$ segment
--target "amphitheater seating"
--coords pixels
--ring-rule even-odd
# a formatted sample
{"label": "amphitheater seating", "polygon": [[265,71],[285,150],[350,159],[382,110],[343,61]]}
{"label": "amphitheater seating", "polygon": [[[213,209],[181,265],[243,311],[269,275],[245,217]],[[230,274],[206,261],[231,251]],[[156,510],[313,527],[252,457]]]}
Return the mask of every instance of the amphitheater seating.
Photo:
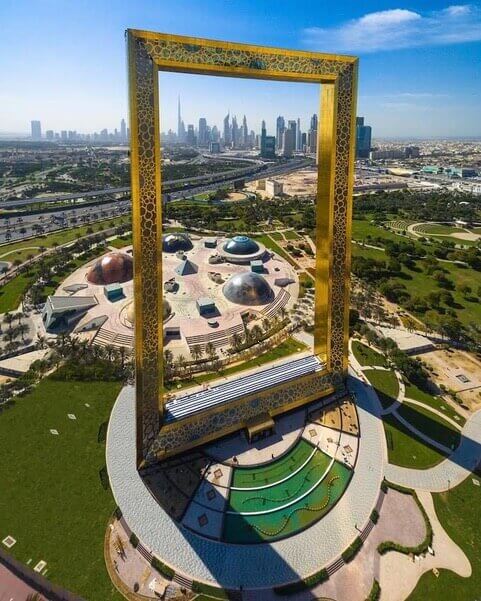
{"label": "amphitheater seating", "polygon": [[241,323],[233,327],[217,332],[211,332],[207,334],[186,337],[187,344],[191,347],[198,345],[204,350],[207,344],[211,343],[216,347],[224,346],[229,344],[233,335],[236,334],[242,334],[244,331],[244,327]]}
{"label": "amphitheater seating", "polygon": [[127,335],[118,333],[107,329],[108,328],[101,327],[94,338],[93,343],[98,346],[114,346],[127,348],[132,349],[134,345],[134,339],[133,335]]}
{"label": "amphitheater seating", "polygon": [[290,297],[290,293],[283,289],[281,289],[280,293],[276,297],[273,302],[268,305],[262,311],[266,318],[270,318],[272,317],[288,304]]}

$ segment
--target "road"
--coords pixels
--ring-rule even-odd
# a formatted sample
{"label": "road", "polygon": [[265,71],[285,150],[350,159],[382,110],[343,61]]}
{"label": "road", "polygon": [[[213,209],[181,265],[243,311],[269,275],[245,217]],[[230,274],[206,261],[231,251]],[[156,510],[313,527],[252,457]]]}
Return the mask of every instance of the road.
{"label": "road", "polygon": [[[27,213],[13,217],[0,214],[0,243],[18,241],[35,235],[51,233],[57,230],[86,224],[103,219],[107,219],[129,214],[131,210],[131,199],[121,198],[95,204],[64,206],[37,213]],[[170,193],[169,200],[175,202],[213,189],[227,183],[231,184],[237,180],[250,181],[254,179],[270,177],[301,169],[307,166],[311,162],[303,160],[275,166],[246,176],[227,177],[224,181],[220,182],[204,184],[191,188]],[[97,196],[118,194],[128,192],[130,188],[115,188],[80,194],[52,196],[28,200],[29,204],[37,203],[41,200],[45,202],[55,202],[80,199],[84,196],[91,198]],[[26,201],[11,201],[0,204],[0,208],[19,206]]]}

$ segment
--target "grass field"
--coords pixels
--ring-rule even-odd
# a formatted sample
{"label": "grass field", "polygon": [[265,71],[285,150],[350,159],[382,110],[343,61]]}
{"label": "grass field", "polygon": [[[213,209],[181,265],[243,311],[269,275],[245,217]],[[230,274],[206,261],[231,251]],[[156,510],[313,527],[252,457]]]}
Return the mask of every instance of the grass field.
{"label": "grass field", "polygon": [[82,226],[68,229],[43,236],[39,236],[31,239],[0,246],[0,257],[8,253],[4,260],[13,261],[17,259],[25,261],[30,254],[37,255],[37,250],[28,247],[40,247],[51,248],[56,244],[60,245],[76,240],[78,236],[86,236],[88,228],[92,228],[94,232],[100,231],[100,227],[106,229],[112,221],[114,226],[127,222],[127,217],[123,216],[105,220]]}
{"label": "grass field", "polygon": [[299,240],[301,237],[296,232],[292,230],[289,230],[284,232],[284,235],[287,240]]}
{"label": "grass field", "polygon": [[367,236],[371,236],[373,238],[379,237],[400,242],[403,238],[403,237],[376,225],[367,220],[363,220],[353,219],[352,230],[352,238],[361,241],[366,241]]}
{"label": "grass field", "polygon": [[375,366],[386,367],[387,365],[385,358],[381,354],[364,344],[356,340],[352,341],[352,350],[355,357],[359,363],[363,366]]}
{"label": "grass field", "polygon": [[269,235],[271,238],[277,241],[280,241],[284,240],[284,239],[283,235],[279,232],[271,232]]}
{"label": "grass field", "polygon": [[[180,383],[183,388],[210,381],[249,369],[256,367],[260,367],[268,363],[276,360],[305,350],[306,346],[301,342],[292,338],[287,339],[275,347],[258,357],[251,359],[218,372],[196,376],[191,380],[184,380]],[[164,388],[167,392],[169,390],[177,389],[177,381],[171,385]]]}
{"label": "grass field", "polygon": [[132,244],[132,235],[127,235],[129,236],[115,238],[115,239],[108,242],[108,245],[120,249],[126,246],[128,246]]}
{"label": "grass field", "polygon": [[431,395],[421,390],[411,383],[406,383],[406,398],[419,401],[430,407],[432,407],[440,411],[450,418],[454,420],[462,426],[466,421],[464,417],[457,413],[453,407],[439,397]]}
{"label": "grass field", "polygon": [[388,451],[388,457],[389,463],[396,465],[418,469],[425,469],[438,464],[445,458],[444,454],[426,443],[415,435],[396,419],[395,415],[389,414],[382,417],[383,421]]}
{"label": "grass field", "polygon": [[262,235],[260,236],[255,236],[254,239],[257,240],[263,244],[268,248],[272,250],[280,256],[287,260],[289,263],[295,267],[297,267],[297,265],[290,255],[275,242],[270,236],[266,235]]}
{"label": "grass field", "polygon": [[[481,590],[481,538],[479,534],[479,524],[481,524],[481,486],[475,486],[472,481],[473,476],[469,476],[465,481],[448,492],[433,494],[434,503],[437,516],[447,533],[464,552],[470,561],[472,569],[472,575],[468,578],[462,578],[450,571],[441,569],[438,578],[430,571],[423,575],[414,591],[409,597],[408,601],[432,601],[449,597],[451,601],[463,601],[479,599]],[[475,476],[476,481],[480,481],[479,476]]]}
{"label": "grass field", "polygon": [[393,371],[378,370],[372,369],[374,370],[365,370],[363,373],[368,379],[375,390],[384,409],[389,408],[397,399],[399,392],[399,384],[395,374]]}
{"label": "grass field", "polygon": [[[16,401],[16,405],[0,414],[0,438],[2,442],[2,460],[0,464],[0,479],[2,491],[0,498],[0,540],[10,534],[18,541],[10,551],[20,561],[34,565],[41,560],[47,561],[47,578],[91,601],[104,601],[122,599],[114,590],[104,566],[103,541],[108,518],[115,506],[110,490],[103,490],[98,473],[105,464],[105,444],[97,441],[99,426],[109,418],[110,412],[121,386],[117,383],[103,383],[57,382],[47,377],[30,395]],[[52,435],[49,429],[58,429],[59,436]],[[68,419],[68,413],[76,415],[76,420]]]}
{"label": "grass field", "polygon": [[428,410],[417,405],[414,405],[404,402],[398,409],[398,414],[410,423],[418,430],[433,440],[453,450],[459,445],[461,433],[439,416]]}
{"label": "grass field", "polygon": [[413,229],[417,232],[416,233],[428,235],[449,235],[461,231],[459,228],[452,226],[441,224],[425,223]]}

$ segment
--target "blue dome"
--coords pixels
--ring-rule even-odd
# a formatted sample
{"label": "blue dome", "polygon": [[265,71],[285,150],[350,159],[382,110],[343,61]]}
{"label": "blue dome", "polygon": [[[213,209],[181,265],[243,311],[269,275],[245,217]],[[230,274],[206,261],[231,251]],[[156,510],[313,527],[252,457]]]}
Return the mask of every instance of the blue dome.
{"label": "blue dome", "polygon": [[236,255],[251,255],[257,253],[260,249],[259,245],[253,240],[247,236],[239,235],[235,236],[224,244],[223,249],[225,252],[230,253]]}

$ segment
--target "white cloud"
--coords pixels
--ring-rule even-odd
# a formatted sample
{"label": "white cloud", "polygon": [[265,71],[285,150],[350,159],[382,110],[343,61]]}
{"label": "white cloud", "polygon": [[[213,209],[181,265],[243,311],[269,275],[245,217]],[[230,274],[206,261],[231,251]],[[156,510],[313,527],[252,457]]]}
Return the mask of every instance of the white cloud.
{"label": "white cloud", "polygon": [[481,40],[481,10],[475,5],[453,5],[444,9],[424,14],[400,8],[370,13],[332,28],[313,27],[303,30],[305,42],[311,48],[318,50],[340,52],[370,52],[436,45],[448,45]]}

